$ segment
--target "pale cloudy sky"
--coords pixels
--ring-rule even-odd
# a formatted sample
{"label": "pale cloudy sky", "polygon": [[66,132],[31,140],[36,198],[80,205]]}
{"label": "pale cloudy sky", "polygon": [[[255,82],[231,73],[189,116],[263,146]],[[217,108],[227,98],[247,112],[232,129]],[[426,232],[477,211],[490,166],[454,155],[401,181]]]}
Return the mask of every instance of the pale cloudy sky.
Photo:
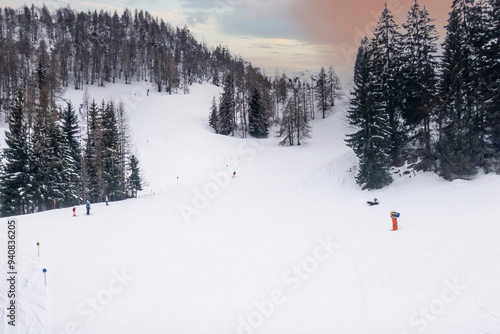
{"label": "pale cloudy sky", "polygon": [[[276,68],[289,72],[304,70],[319,71],[321,66],[327,67],[332,64],[339,73],[352,69],[356,52],[361,38],[372,31],[386,2],[399,23],[403,22],[414,0],[178,0],[102,0],[72,1],[53,0],[51,1],[31,1],[36,5],[43,3],[50,9],[68,5],[75,10],[97,9],[116,10],[120,13],[125,8],[146,10],[175,26],[187,25],[200,42],[204,40],[208,45],[215,46],[219,44],[227,45],[232,53],[241,55],[245,59],[251,61],[254,66],[263,68],[268,75],[274,75]],[[441,39],[445,38],[443,28],[445,26],[452,0],[420,0],[420,4],[426,6],[440,31]],[[1,6],[19,7],[19,2],[11,0],[2,0]]]}

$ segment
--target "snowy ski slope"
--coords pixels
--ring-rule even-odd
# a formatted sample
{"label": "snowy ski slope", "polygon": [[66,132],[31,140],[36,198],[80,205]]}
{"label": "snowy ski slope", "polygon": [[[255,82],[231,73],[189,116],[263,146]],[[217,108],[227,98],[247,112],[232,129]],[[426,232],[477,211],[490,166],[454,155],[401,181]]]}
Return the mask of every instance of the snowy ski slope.
{"label": "snowy ski slope", "polygon": [[[500,176],[480,175],[473,181],[446,182],[432,173],[418,173],[410,178],[396,176],[394,184],[378,191],[362,191],[354,182],[356,157],[344,143],[345,134],[352,131],[346,121],[346,102],[340,102],[328,119],[313,121],[312,140],[300,147],[280,147],[274,135],[264,141],[215,135],[208,126],[207,119],[212,98],[221,89],[207,85],[195,85],[189,95],[163,95],[153,91],[146,97],[146,86],[137,83],[132,85],[114,84],[105,88],[89,87],[89,93],[99,102],[103,98],[121,99],[126,104],[137,153],[148,184],[138,199],[109,203],[92,203],[92,216],[84,216],[84,206],[77,207],[77,217],[72,217],[71,208],[18,217],[18,259],[19,263],[17,333],[61,334],[66,333],[99,334],[120,333],[230,334],[423,333],[500,333],[500,242],[500,200],[498,196]],[[6,307],[8,286],[6,280],[6,219],[2,217],[0,231],[0,277],[0,334],[7,331]],[[399,231],[391,231],[391,210],[400,211]],[[77,106],[81,103],[83,91],[69,90],[66,94]],[[379,198],[380,206],[368,207],[365,201]],[[47,286],[44,280],[42,268],[47,268]]]}

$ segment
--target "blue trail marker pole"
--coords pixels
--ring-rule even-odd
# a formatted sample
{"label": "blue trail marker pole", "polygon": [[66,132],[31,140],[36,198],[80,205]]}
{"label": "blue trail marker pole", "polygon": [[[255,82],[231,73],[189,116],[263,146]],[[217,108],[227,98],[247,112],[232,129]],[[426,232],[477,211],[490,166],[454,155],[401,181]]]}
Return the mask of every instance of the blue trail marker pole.
{"label": "blue trail marker pole", "polygon": [[47,269],[44,268],[42,271],[43,271],[45,280],[45,286],[47,286],[46,274],[47,270]]}

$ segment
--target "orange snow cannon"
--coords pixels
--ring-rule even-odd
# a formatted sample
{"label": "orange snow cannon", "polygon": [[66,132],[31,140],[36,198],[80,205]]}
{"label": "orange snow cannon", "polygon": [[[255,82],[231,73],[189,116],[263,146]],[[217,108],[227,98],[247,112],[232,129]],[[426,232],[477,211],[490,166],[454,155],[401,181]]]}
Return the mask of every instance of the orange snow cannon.
{"label": "orange snow cannon", "polygon": [[392,219],[393,227],[392,231],[394,231],[398,230],[398,225],[397,218],[399,218],[400,217],[400,213],[393,211],[391,211],[390,215]]}

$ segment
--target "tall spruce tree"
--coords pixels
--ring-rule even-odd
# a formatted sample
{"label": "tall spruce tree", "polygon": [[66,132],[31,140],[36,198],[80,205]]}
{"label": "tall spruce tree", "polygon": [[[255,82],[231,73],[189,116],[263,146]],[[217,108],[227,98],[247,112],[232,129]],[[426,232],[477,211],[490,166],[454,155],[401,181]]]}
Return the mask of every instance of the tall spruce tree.
{"label": "tall spruce tree", "polygon": [[359,159],[359,169],[356,179],[357,183],[369,189],[379,189],[391,183],[392,179],[389,172],[391,164],[389,138],[389,115],[385,112],[383,96],[378,83],[374,77],[372,53],[372,46],[365,36],[359,47],[355,64],[354,75],[354,88],[348,112],[349,123],[359,129],[356,133],[347,135],[346,144],[352,148]]}
{"label": "tall spruce tree", "polygon": [[218,110],[216,100],[214,95],[213,99],[211,109],[209,116],[209,125],[214,129],[215,133],[218,133]]}
{"label": "tall spruce tree", "polygon": [[16,95],[14,105],[11,110],[9,120],[9,129],[5,133],[5,140],[7,147],[3,149],[4,164],[2,167],[0,177],[0,192],[1,210],[2,216],[7,216],[18,215],[27,213],[30,206],[28,198],[30,192],[33,185],[30,174],[30,163],[28,147],[28,131],[26,125],[23,120],[23,108],[24,94],[20,90]]}
{"label": "tall spruce tree", "polygon": [[269,134],[268,124],[269,124],[268,118],[268,114],[263,104],[262,98],[258,88],[254,88],[252,92],[251,98],[248,105],[249,109],[248,113],[249,117],[249,133],[252,137],[259,138],[267,138]]}
{"label": "tall spruce tree", "polygon": [[473,95],[474,100],[472,108],[473,112],[473,122],[472,126],[473,132],[472,137],[476,142],[474,149],[474,157],[476,165],[488,172],[490,171],[490,163],[486,158],[491,152],[488,143],[488,126],[485,122],[487,118],[488,106],[490,102],[489,85],[489,73],[488,58],[485,54],[485,50],[489,42],[488,23],[489,19],[488,15],[489,7],[486,0],[476,0],[470,7],[470,12],[468,38],[468,43],[470,46],[470,57],[472,66],[470,82],[468,83],[471,97]]}
{"label": "tall spruce tree", "polygon": [[65,205],[66,196],[72,197],[68,192],[69,188],[74,191],[76,188],[76,183],[71,182],[74,181],[67,178],[69,170],[64,170],[64,168],[70,168],[68,164],[70,161],[65,159],[65,152],[67,149],[64,136],[57,118],[57,111],[55,108],[52,112],[52,120],[46,123],[47,125],[47,133],[49,140],[50,149],[48,151],[48,155],[46,163],[46,167],[49,172],[45,185],[47,189],[46,210],[50,209],[57,205],[58,206]]}
{"label": "tall spruce tree", "polygon": [[433,163],[431,148],[431,118],[436,108],[437,100],[436,92],[437,86],[437,71],[438,67],[437,48],[436,44],[438,37],[436,28],[425,7],[421,8],[419,2],[415,0],[407,16],[407,22],[403,25],[405,32],[403,36],[402,89],[402,115],[411,141],[416,142],[419,154],[424,160],[423,166],[425,170],[430,169]]}
{"label": "tall spruce tree", "polygon": [[33,186],[36,211],[42,211],[47,210],[53,207],[53,202],[60,202],[62,199],[61,193],[59,148],[60,143],[57,137],[59,132],[58,117],[56,107],[50,96],[50,90],[48,76],[49,68],[49,56],[47,52],[45,42],[42,40],[38,49],[37,56],[38,61],[37,76],[37,86],[33,95],[33,104],[31,108],[35,111],[35,118],[30,138],[33,151],[31,157],[33,161],[32,167],[35,176],[34,188]]}
{"label": "tall spruce tree", "polygon": [[401,36],[398,30],[398,26],[395,22],[392,14],[386,4],[376,27],[372,41],[371,59],[375,89],[380,92],[382,112],[387,114],[389,121],[388,136],[392,162],[396,163],[401,156],[406,140],[401,117],[402,102],[400,94],[402,86],[401,79]]}
{"label": "tall spruce tree", "polygon": [[490,8],[488,12],[487,29],[487,39],[486,44],[482,50],[486,65],[487,81],[486,95],[485,97],[488,102],[487,107],[486,120],[488,141],[490,148],[490,155],[496,159],[496,172],[500,174],[500,60],[500,0],[489,0]]}
{"label": "tall spruce tree", "polygon": [[64,191],[64,201],[65,205],[74,205],[80,202],[83,198],[81,181],[82,170],[81,148],[79,140],[79,126],[78,117],[72,104],[71,101],[68,101],[65,108],[62,109],[61,114],[61,125],[63,150],[62,155],[62,178],[67,185],[67,187]]}
{"label": "tall spruce tree", "polygon": [[79,167],[79,163],[81,150],[79,138],[80,134],[79,123],[78,117],[71,101],[68,101],[65,108],[63,108],[61,114],[62,130],[71,155],[73,159]]}
{"label": "tall spruce tree", "polygon": [[473,22],[471,10],[474,5],[474,0],[454,0],[447,27],[447,35],[443,46],[442,69],[440,81],[440,93],[442,101],[439,117],[440,131],[437,152],[440,160],[439,171],[440,175],[449,180],[460,178],[469,178],[477,173],[477,166],[482,157],[483,135],[479,130],[482,122],[477,105],[476,77],[477,73],[474,62],[474,50],[470,34]]}
{"label": "tall spruce tree", "polygon": [[102,129],[100,108],[96,103],[94,99],[90,106],[88,114],[88,135],[86,139],[85,160],[86,172],[88,179],[86,193],[88,197],[86,200],[90,200],[92,202],[97,202],[103,199],[104,180],[103,165]]}
{"label": "tall spruce tree", "polygon": [[212,84],[216,86],[218,86],[220,85],[219,70],[218,68],[219,66],[216,61],[213,61],[213,69]]}
{"label": "tall spruce tree", "polygon": [[103,194],[109,197],[111,201],[124,199],[124,195],[122,192],[123,188],[121,183],[122,179],[120,148],[120,143],[119,130],[117,126],[116,115],[116,109],[113,102],[109,102],[100,110],[101,114],[103,161],[103,167],[104,185]]}
{"label": "tall spruce tree", "polygon": [[61,148],[60,157],[61,165],[60,178],[62,187],[61,188],[62,206],[66,207],[75,205],[81,202],[80,179],[81,173],[79,169],[79,163],[75,159],[66,135],[65,135],[64,131],[61,131],[60,142]]}
{"label": "tall spruce tree", "polygon": [[136,156],[132,155],[130,158],[128,167],[129,171],[129,175],[127,179],[127,188],[129,192],[129,197],[136,198],[137,196],[138,191],[142,191],[142,182],[140,173],[139,162]]}
{"label": "tall spruce tree", "polygon": [[51,145],[51,139],[49,135],[48,125],[46,122],[46,110],[38,110],[30,137],[32,152],[30,156],[32,161],[31,166],[34,176],[35,176],[33,185],[34,195],[34,200],[38,211],[42,211],[48,209],[49,201],[49,178],[51,178],[51,162],[54,149]]}
{"label": "tall spruce tree", "polygon": [[234,134],[235,126],[235,108],[234,85],[233,78],[232,74],[228,74],[225,79],[224,90],[220,100],[218,116],[218,124],[219,134],[226,135]]}
{"label": "tall spruce tree", "polygon": [[130,129],[125,107],[124,103],[120,101],[116,110],[117,120],[117,125],[119,133],[119,143],[118,152],[120,167],[121,175],[120,182],[122,186],[121,192],[125,198],[127,191],[126,187],[127,179],[126,173],[127,168],[127,160],[130,153],[131,140],[130,135]]}

